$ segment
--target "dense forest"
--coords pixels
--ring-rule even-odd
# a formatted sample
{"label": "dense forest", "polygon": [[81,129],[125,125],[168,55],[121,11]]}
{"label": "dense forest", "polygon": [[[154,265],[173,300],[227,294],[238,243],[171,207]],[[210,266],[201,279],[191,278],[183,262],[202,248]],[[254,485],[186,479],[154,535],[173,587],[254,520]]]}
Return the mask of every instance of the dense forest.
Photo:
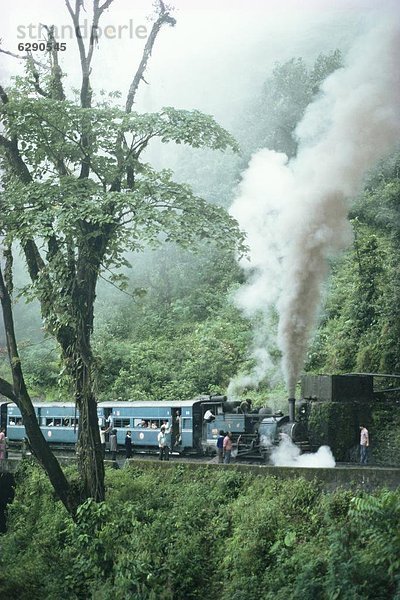
{"label": "dense forest", "polygon": [[[234,304],[234,293],[245,279],[231,246],[211,243],[197,245],[195,253],[171,243],[164,244],[160,249],[148,247],[141,254],[125,255],[126,266],[118,274],[105,272],[99,282],[95,316],[94,349],[98,368],[97,393],[99,399],[155,399],[189,398],[202,393],[225,393],[230,380],[239,372],[244,374],[252,368],[251,354],[252,332],[257,323],[245,318]],[[399,172],[400,156],[397,152],[382,161],[367,177],[362,193],[354,200],[350,215],[353,232],[353,242],[347,251],[332,261],[330,278],[326,285],[319,325],[310,344],[305,370],[312,373],[373,372],[396,373],[399,368],[399,212]],[[320,56],[310,66],[300,57],[277,65],[263,85],[261,94],[251,105],[244,108],[233,133],[240,145],[240,154],[228,153],[215,160],[211,151],[198,149],[175,151],[172,161],[177,180],[189,183],[195,192],[210,202],[229,208],[243,169],[254,151],[266,146],[294,157],[296,150],[295,128],[326,76],[342,65],[340,51]],[[26,378],[34,397],[65,398],[69,393],[65,381],[60,375],[60,362],[57,349],[51,339],[40,337],[41,319],[38,310],[20,300],[15,309]],[[286,395],[281,382],[276,376],[271,380],[267,376],[257,390],[247,390],[248,395],[263,401],[267,398],[278,407]],[[23,290],[24,278],[17,273],[16,281]],[[7,373],[7,361],[4,355],[1,369]],[[280,352],[276,350],[275,357],[278,371]]]}
{"label": "dense forest", "polygon": [[400,539],[398,526],[400,506],[399,492],[380,491],[373,494],[340,490],[329,494],[324,493],[317,481],[309,482],[301,478],[288,481],[245,474],[230,468],[194,470],[179,464],[172,469],[130,467],[120,471],[106,470],[108,502],[97,504],[89,500],[80,507],[76,522],[69,520],[60,504],[55,505],[48,483],[42,472],[27,463],[18,476],[17,496],[9,509],[9,532],[1,538],[0,588],[4,597],[34,600],[43,598],[54,600],[67,596],[72,599],[97,598],[101,599],[180,600],[215,598],[226,600],[268,599],[324,600],[328,598],[383,600],[400,597]]}
{"label": "dense forest", "polygon": [[[340,49],[285,59],[263,73],[255,94],[245,96],[225,130],[210,114],[167,106],[155,112],[136,111],[135,99],[160,32],[177,24],[171,7],[158,0],[149,35],[123,105],[121,92],[92,89],[92,59],[98,47],[98,22],[113,0],[93,0],[91,32],[86,47],[79,33],[85,2],[66,2],[79,50],[80,89],[67,91],[52,27],[45,28],[49,44],[47,65],[23,55],[25,72],[0,89],[1,233],[0,296],[5,328],[0,330],[0,393],[19,406],[33,457],[22,459],[16,477],[15,498],[7,509],[7,531],[0,535],[0,595],[6,598],[128,600],[261,599],[343,600],[400,598],[400,491],[337,490],[327,494],[320,483],[299,478],[288,481],[215,465],[194,469],[184,464],[137,466],[134,459],[121,471],[104,467],[96,402],[103,400],[185,400],[200,394],[226,394],[236,377],[247,377],[256,366],[254,347],[262,316],[246,316],[237,304],[237,292],[246,281],[246,236],[229,213],[254,152],[267,147],[295,161],[300,145],[298,127],[329,76],[340,71],[345,63]],[[351,201],[352,241],[340,255],[332,254],[316,327],[309,340],[304,373],[399,372],[400,366],[400,152],[397,148],[367,172],[359,193]],[[74,400],[80,413],[75,467],[63,468],[43,436],[30,400]],[[375,404],[368,423],[372,442],[372,463],[398,465],[400,453],[400,414],[395,400]],[[269,365],[257,386],[245,385],[241,391],[254,402],[287,412],[287,394],[277,340],[278,306],[269,319]],[[323,407],[321,421],[337,433],[357,429],[343,407]]]}

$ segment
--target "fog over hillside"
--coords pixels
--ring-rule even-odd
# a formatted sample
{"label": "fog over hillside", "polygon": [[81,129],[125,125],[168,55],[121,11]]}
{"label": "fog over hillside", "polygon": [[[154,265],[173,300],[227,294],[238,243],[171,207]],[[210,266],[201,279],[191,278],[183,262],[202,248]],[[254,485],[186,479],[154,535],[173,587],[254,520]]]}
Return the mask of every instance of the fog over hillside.
{"label": "fog over hillside", "polygon": [[[244,116],[261,91],[275,64],[298,56],[312,64],[320,52],[329,53],[338,48],[346,53],[355,36],[367,30],[378,14],[398,12],[397,3],[389,0],[377,4],[373,0],[307,1],[286,0],[282,2],[257,0],[250,2],[243,0],[213,2],[196,0],[175,0],[177,25],[173,28],[165,27],[156,42],[146,75],[148,85],[142,84],[137,95],[136,111],[154,111],[164,106],[201,110],[212,115],[224,126],[240,137]],[[94,89],[119,90],[124,98],[140,58],[145,38],[145,28],[150,32],[152,7],[150,1],[116,0],[103,16],[102,29],[93,62],[92,85]],[[39,24],[54,24],[67,45],[60,64],[66,74],[65,87],[69,91],[80,82],[79,55],[71,30],[71,21],[64,2],[49,0],[15,0],[8,8],[4,5],[0,33],[2,48],[18,54],[17,44],[38,41]],[[168,167],[176,171],[177,178],[193,184],[196,191],[212,199],[212,185],[215,179],[227,182],[223,200],[228,204],[232,189],[236,182],[234,172],[241,157],[225,156],[168,145],[156,144],[147,151],[147,157],[157,168]],[[22,338],[32,338],[41,322],[36,304],[26,305],[20,302],[16,308],[17,329]],[[12,76],[23,73],[23,62],[2,53],[0,57],[0,79],[3,84],[9,83]],[[25,278],[16,254],[17,286],[23,285]],[[113,290],[106,293],[108,302],[110,295],[122,302],[128,301]],[[84,18],[91,22],[90,2],[85,2]],[[103,285],[99,288],[101,300]],[[200,157],[200,168],[196,172]]]}

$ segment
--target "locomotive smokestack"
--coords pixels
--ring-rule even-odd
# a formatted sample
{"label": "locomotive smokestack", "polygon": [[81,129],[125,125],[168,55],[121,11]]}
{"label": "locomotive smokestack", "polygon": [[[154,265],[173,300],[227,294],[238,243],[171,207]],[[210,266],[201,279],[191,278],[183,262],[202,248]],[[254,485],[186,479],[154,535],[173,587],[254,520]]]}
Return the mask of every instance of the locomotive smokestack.
{"label": "locomotive smokestack", "polygon": [[289,407],[289,420],[290,422],[294,422],[295,420],[295,399],[294,397],[288,399]]}

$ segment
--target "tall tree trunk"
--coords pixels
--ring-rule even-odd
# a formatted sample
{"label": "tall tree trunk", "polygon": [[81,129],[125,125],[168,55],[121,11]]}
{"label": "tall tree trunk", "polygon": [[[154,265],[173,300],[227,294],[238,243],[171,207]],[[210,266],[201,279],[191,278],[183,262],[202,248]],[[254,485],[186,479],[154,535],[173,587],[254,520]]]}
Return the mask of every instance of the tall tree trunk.
{"label": "tall tree trunk", "polygon": [[79,421],[77,451],[78,459],[78,468],[82,479],[85,496],[90,497],[99,502],[104,500],[105,496],[104,479],[104,467],[103,456],[100,439],[97,411],[97,405],[93,389],[92,366],[83,362],[82,356],[75,356],[74,361],[77,366],[75,374],[76,400],[79,411]]}
{"label": "tall tree trunk", "polygon": [[7,344],[8,353],[11,367],[13,381],[12,390],[3,379],[0,383],[0,388],[3,393],[17,404],[21,412],[25,428],[33,453],[46,472],[57,495],[71,515],[75,516],[79,501],[73,493],[59,463],[49,447],[42,433],[25,383],[17,347],[10,295],[4,281],[2,271],[0,267],[0,294]]}
{"label": "tall tree trunk", "polygon": [[98,274],[108,238],[104,236],[91,237],[91,224],[85,224],[85,233],[79,249],[74,290],[72,297],[73,308],[73,318],[75,329],[76,339],[63,350],[70,368],[70,372],[74,381],[76,402],[79,410],[79,421],[77,451],[78,457],[78,466],[82,479],[85,495],[97,501],[103,501],[105,496],[104,479],[104,464],[100,439],[96,400],[94,390],[94,360],[91,347],[91,339],[94,321],[94,306]]}

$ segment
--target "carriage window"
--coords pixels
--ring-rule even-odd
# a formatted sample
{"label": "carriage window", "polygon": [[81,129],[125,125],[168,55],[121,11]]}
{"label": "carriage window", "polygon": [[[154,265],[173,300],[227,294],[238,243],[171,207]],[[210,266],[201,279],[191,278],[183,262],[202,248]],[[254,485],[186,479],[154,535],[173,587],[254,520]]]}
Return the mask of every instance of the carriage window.
{"label": "carriage window", "polygon": [[22,426],[23,424],[22,416],[12,417],[13,416],[9,417],[9,425],[12,426]]}
{"label": "carriage window", "polygon": [[117,428],[129,428],[130,426],[130,419],[128,418],[122,418],[118,419],[114,419],[113,425]]}
{"label": "carriage window", "polygon": [[40,423],[42,427],[54,427],[52,426],[59,427],[61,426],[66,427],[73,427],[78,425],[78,419],[71,417],[58,418],[52,417],[42,417]]}
{"label": "carriage window", "polygon": [[150,428],[152,421],[148,419],[136,418],[134,420],[134,427],[141,428]]}
{"label": "carriage window", "polygon": [[185,429],[191,429],[192,427],[192,419],[187,418],[183,418],[182,424],[182,428]]}
{"label": "carriage window", "polygon": [[137,428],[158,429],[166,422],[169,423],[169,419],[147,419],[135,418],[134,421],[134,427]]}

